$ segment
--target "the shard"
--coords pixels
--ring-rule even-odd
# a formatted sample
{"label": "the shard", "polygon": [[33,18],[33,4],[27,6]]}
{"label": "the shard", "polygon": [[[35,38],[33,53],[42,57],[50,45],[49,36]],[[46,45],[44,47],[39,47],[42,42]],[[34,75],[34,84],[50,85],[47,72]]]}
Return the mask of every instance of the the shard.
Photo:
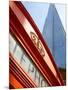
{"label": "the shard", "polygon": [[60,68],[64,68],[65,70],[66,66],[66,33],[63,26],[58,13],[56,8],[54,4],[50,4],[49,10],[47,16],[47,18],[46,18],[44,26],[43,31],[42,33],[44,38],[47,43],[48,47],[50,48],[51,52],[53,55],[55,59],[55,61],[58,67]]}

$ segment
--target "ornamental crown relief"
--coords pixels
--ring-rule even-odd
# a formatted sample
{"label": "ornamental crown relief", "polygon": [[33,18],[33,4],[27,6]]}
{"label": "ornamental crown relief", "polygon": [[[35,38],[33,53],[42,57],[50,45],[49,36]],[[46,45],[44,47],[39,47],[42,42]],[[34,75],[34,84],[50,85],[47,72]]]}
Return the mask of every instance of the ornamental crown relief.
{"label": "ornamental crown relief", "polygon": [[31,39],[38,50],[39,52],[42,56],[43,58],[45,55],[45,53],[42,45],[40,40],[36,34],[32,32],[30,32],[31,38]]}

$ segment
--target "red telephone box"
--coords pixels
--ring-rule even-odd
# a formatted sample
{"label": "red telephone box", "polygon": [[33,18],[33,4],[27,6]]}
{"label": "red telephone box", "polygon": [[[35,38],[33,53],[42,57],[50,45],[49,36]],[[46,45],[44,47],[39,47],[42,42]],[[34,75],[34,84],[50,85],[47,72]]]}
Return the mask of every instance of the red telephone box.
{"label": "red telephone box", "polygon": [[60,86],[64,85],[64,83],[59,71],[57,67],[53,57],[52,54],[51,54],[49,49],[40,32],[39,31],[39,30],[32,18],[28,12],[25,8],[23,4],[20,3],[22,2],[13,1],[15,2],[11,1],[10,0],[9,6],[9,10],[10,16],[9,21],[10,31],[9,29],[10,36],[9,34],[10,38],[10,43],[9,60],[9,65],[10,79],[9,77],[10,81],[10,88],[29,88],[52,86]]}

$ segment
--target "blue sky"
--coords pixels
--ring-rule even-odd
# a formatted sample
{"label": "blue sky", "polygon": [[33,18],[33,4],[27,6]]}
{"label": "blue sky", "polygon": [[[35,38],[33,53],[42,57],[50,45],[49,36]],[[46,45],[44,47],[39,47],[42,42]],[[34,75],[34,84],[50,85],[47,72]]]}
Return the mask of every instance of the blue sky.
{"label": "blue sky", "polygon": [[[49,3],[45,3],[31,2],[22,2],[26,8],[27,10],[30,14],[38,27],[41,33],[42,33],[45,22],[47,17],[50,4]],[[59,15],[61,21],[65,31],[66,31],[66,27],[65,24],[66,26],[65,19],[66,17],[65,16],[66,10],[65,12],[66,7],[65,9],[66,6],[63,4],[55,4],[55,6]],[[62,66],[59,62],[61,61],[59,61],[56,63],[60,66]],[[63,67],[65,67],[65,62],[63,62]],[[63,49],[61,52],[63,51],[64,53]],[[61,55],[63,53],[59,54]],[[58,49],[58,51],[59,51],[59,50]],[[58,56],[57,55],[57,57],[58,57]]]}
{"label": "blue sky", "polygon": [[[22,2],[32,17],[38,27],[40,31],[41,32],[42,32],[45,21],[48,13],[49,5],[51,5],[47,3],[43,3],[29,2]],[[66,26],[65,21],[65,5],[61,4],[55,4],[57,10],[60,17],[62,23],[65,30],[66,32],[66,27],[65,24]]]}

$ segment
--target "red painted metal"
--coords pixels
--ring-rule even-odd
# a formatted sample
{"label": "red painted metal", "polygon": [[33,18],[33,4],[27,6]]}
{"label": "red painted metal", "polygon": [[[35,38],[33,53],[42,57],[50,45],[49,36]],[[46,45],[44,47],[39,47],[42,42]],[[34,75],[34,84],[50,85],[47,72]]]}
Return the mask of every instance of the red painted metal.
{"label": "red painted metal", "polygon": [[[25,8],[23,4],[20,3],[22,2],[18,2],[14,1],[16,2],[10,2],[10,32],[16,39],[23,48],[24,46],[24,48],[28,54],[32,59],[35,64],[41,73],[44,77],[46,81],[47,81],[50,86],[57,86],[64,85],[62,78],[59,72],[53,57],[52,54],[51,54],[49,49],[40,32],[39,31],[38,27],[36,25],[28,12]],[[49,57],[56,73],[56,76],[55,76],[53,71],[52,70],[52,66],[51,69],[48,65],[49,62],[46,63],[42,56],[41,57],[40,53],[37,48],[36,48],[29,35],[27,31],[26,33],[27,30],[24,29],[26,29],[24,25],[25,19],[29,22],[27,23],[25,23],[28,28],[29,28],[28,23],[29,23],[32,28],[38,36],[42,43],[45,49],[45,50]],[[17,15],[16,12],[15,14],[16,10],[14,6],[15,6],[18,8]]]}
{"label": "red painted metal", "polygon": [[[21,85],[20,84],[21,87],[17,86],[20,88],[24,88],[23,87],[26,88],[37,87],[37,86],[31,79],[24,71],[19,65],[16,61],[11,54],[9,54],[9,58],[10,62],[9,67],[10,65],[9,71],[10,69],[10,75],[13,74],[13,75],[16,79]],[[11,77],[9,78],[11,79]],[[11,81],[12,81],[13,80],[11,80]],[[10,83],[11,85],[11,82]]]}

